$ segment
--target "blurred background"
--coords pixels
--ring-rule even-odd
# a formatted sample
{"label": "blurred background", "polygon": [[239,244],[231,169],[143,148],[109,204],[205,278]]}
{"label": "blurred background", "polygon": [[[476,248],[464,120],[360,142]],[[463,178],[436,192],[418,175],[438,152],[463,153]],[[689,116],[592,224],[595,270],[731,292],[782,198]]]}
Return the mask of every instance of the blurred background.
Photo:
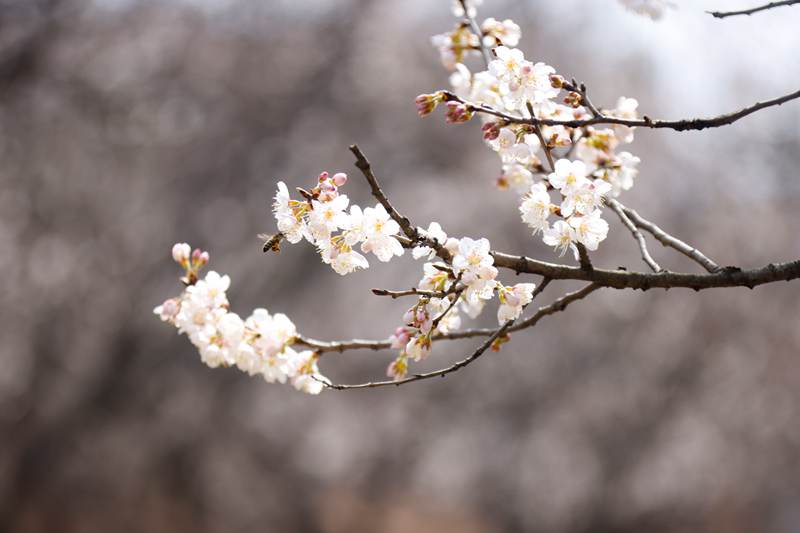
{"label": "blurred background", "polygon": [[[152,316],[152,307],[181,290],[169,248],[179,240],[211,251],[211,268],[232,275],[232,310],[246,316],[256,305],[290,315],[302,333],[321,339],[386,338],[411,302],[371,297],[370,287],[407,288],[418,281],[422,266],[408,257],[341,279],[307,246],[285,246],[281,255],[263,255],[256,233],[275,230],[269,208],[277,180],[308,187],[321,170],[351,172],[346,194],[361,205],[373,203],[346,146],[359,142],[398,208],[420,226],[439,220],[450,235],[487,236],[496,249],[556,260],[519,221],[515,195],[494,189],[498,160],[482,143],[477,124],[447,126],[441,114],[419,120],[412,99],[448,84],[428,37],[453,27],[449,0],[305,0],[1,0],[0,13],[0,532],[502,532],[800,532],[800,331],[797,307],[800,283],[745,289],[635,293],[606,289],[549,319],[452,377],[396,389],[329,393],[314,398],[229,370],[208,370],[188,341]],[[589,84],[595,103],[612,107],[620,95],[637,97],[644,113],[663,119],[713,115],[793,91],[800,85],[796,46],[800,7],[719,21],[703,10],[748,7],[757,1],[683,1],[658,24],[627,12],[614,0],[486,1],[478,17],[512,18],[522,26],[525,53]],[[725,265],[753,267],[800,257],[800,102],[761,112],[726,128],[702,132],[639,131],[631,150],[643,160],[638,185],[621,200]],[[381,379],[392,353],[355,352],[324,357],[321,369],[336,382]],[[629,233],[610,217],[612,232],[594,263],[643,269]],[[440,345],[420,369],[443,366],[471,351],[474,342]],[[670,269],[696,271],[696,266],[653,244],[655,258]],[[541,298],[543,303],[576,286],[554,282]],[[476,325],[492,324],[494,308]]]}

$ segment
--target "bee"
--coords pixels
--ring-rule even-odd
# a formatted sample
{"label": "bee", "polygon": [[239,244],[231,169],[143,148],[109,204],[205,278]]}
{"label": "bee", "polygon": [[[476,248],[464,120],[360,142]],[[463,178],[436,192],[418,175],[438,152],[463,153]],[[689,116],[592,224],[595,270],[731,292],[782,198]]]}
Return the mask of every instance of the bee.
{"label": "bee", "polygon": [[284,237],[283,233],[278,233],[273,235],[267,234],[259,234],[258,237],[265,241],[263,247],[263,252],[266,253],[270,251],[278,253],[280,250],[280,244]]}

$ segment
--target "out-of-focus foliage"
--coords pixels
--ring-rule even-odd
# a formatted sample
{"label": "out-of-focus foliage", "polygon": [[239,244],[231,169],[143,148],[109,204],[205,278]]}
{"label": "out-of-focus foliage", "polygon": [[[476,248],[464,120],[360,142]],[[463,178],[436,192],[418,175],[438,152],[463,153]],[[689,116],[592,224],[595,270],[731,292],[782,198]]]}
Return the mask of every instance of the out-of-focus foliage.
{"label": "out-of-focus foliage", "polygon": [[[451,235],[488,236],[495,247],[552,260],[552,252],[528,238],[512,196],[492,189],[496,159],[478,142],[473,126],[446,126],[440,118],[417,119],[412,98],[447,83],[427,37],[451,26],[449,2],[354,0],[347,2],[143,2],[59,0],[0,1],[0,451],[0,531],[373,531],[795,531],[800,523],[800,360],[796,284],[730,291],[625,293],[608,290],[524,334],[456,376],[407,388],[308,397],[234,372],[211,371],[200,363],[192,347],[159,323],[150,309],[179,286],[169,254],[171,243],[184,240],[212,251],[212,268],[233,275],[232,306],[245,313],[258,304],[290,315],[302,331],[318,338],[387,337],[407,303],[373,298],[369,287],[405,288],[420,277],[410,258],[342,280],[303,246],[264,257],[256,233],[273,230],[268,208],[276,180],[303,186],[323,169],[352,171],[347,144],[358,141],[373,162],[396,205],[423,227],[435,217]],[[725,2],[685,2],[657,25],[625,13],[614,0],[484,3],[482,16],[513,17],[524,30],[522,49],[589,84],[596,102],[612,105],[620,94],[637,97],[648,114],[670,117],[715,114],[796,88],[796,10],[721,23],[702,13]],[[634,148],[643,160],[639,185],[624,201],[725,264],[752,265],[798,257],[800,106],[791,103],[722,130],[698,133],[640,132]],[[333,379],[349,381],[382,374],[391,354],[351,353],[329,369]],[[636,250],[623,229],[615,230],[595,262],[639,268]],[[435,367],[469,349],[467,342],[434,354]],[[367,189],[354,177],[347,187],[355,201],[368,202]],[[692,270],[687,261],[664,266]]]}

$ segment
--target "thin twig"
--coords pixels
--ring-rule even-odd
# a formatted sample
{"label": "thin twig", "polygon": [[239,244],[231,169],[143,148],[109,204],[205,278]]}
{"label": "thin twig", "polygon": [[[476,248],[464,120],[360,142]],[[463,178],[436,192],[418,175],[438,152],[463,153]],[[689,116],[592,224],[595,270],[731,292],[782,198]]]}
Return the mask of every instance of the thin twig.
{"label": "thin twig", "polygon": [[478,47],[482,55],[487,69],[488,69],[489,65],[493,58],[492,54],[484,44],[483,41],[483,35],[481,30],[474,17],[470,16],[468,7],[467,0],[459,0],[460,3],[464,12],[464,16],[470,28],[470,29],[477,38],[479,43]]}
{"label": "thin twig", "polygon": [[758,12],[784,6],[791,6],[796,4],[800,4],[800,0],[784,0],[780,1],[776,1],[756,7],[737,11],[730,11],[726,12],[720,11],[708,11],[709,14],[716,18],[720,19],[733,16],[744,15],[748,16]]}
{"label": "thin twig", "polygon": [[[428,373],[416,374],[400,380],[372,382],[350,385],[325,383],[327,387],[338,390],[346,390],[395,386],[437,377],[443,377],[450,373],[457,371],[469,365],[486,352],[498,338],[509,332],[532,327],[543,317],[562,311],[571,303],[583,298],[598,288],[591,285],[583,289],[566,295],[547,306],[540,308],[534,316],[514,326],[515,320],[510,320],[504,323],[499,329],[479,330],[466,330],[459,336],[458,332],[444,336],[436,337],[440,339],[451,339],[464,338],[488,335],[488,339],[481,344],[472,354],[448,367]],[[539,291],[534,293],[534,297],[539,294],[549,284],[550,280],[546,279],[541,282]]]}
{"label": "thin twig", "polygon": [[631,233],[634,238],[638,243],[643,261],[655,272],[660,272],[662,269],[658,263],[653,259],[648,250],[645,238],[638,228],[625,213],[622,205],[614,199],[606,199],[606,204],[617,214],[621,221]]}
{"label": "thin twig", "polygon": [[418,229],[412,225],[409,219],[398,212],[393,206],[383,191],[372,169],[371,165],[363,153],[357,145],[353,144],[349,148],[356,158],[355,165],[362,173],[370,186],[372,194],[385,209],[391,218],[396,221],[411,243],[407,242],[400,238],[397,239],[406,247],[414,247],[417,243],[421,243],[435,250],[439,256],[446,261],[450,258],[449,252],[444,248],[443,244],[434,239],[422,235]]}
{"label": "thin twig", "polygon": [[[591,284],[579,290],[565,294],[550,304],[539,308],[535,314],[521,322],[509,328],[508,332],[510,333],[526,329],[534,326],[543,318],[563,310],[570,304],[587,296],[602,287],[595,284]],[[477,337],[483,337],[491,334],[496,330],[489,328],[477,328],[458,331],[434,337],[433,340],[454,340]],[[545,278],[540,287],[544,288],[549,282],[549,278]]]}
{"label": "thin twig", "polygon": [[380,296],[388,296],[394,299],[407,296],[425,296],[431,298],[444,298],[451,293],[448,291],[430,291],[413,288],[406,290],[395,291],[384,289],[374,288],[370,291],[375,295]]}
{"label": "thin twig", "polygon": [[617,201],[616,203],[635,225],[652,234],[662,245],[673,248],[699,264],[710,273],[715,273],[720,270],[720,266],[695,248],[675,237],[669,234],[653,223],[643,218],[634,210],[626,207]]}
{"label": "thin twig", "polygon": [[327,342],[306,337],[298,334],[294,339],[294,344],[301,346],[310,348],[319,353],[336,352],[342,353],[346,351],[367,349],[376,351],[390,348],[392,343],[388,340],[369,340],[355,339],[347,341],[333,341]]}
{"label": "thin twig", "polygon": [[440,316],[435,317],[432,323],[431,331],[435,331],[439,324],[444,318],[455,306],[458,302],[465,288],[465,287],[457,288],[453,294],[453,298],[446,310],[439,315]]}
{"label": "thin twig", "polygon": [[494,342],[498,338],[504,334],[510,328],[514,321],[512,320],[506,322],[503,326],[498,329],[471,354],[464,359],[446,368],[432,372],[413,375],[401,380],[372,382],[357,384],[331,384],[325,383],[326,387],[338,390],[346,390],[383,387],[390,386],[398,386],[435,377],[443,377],[468,365],[480,357]]}
{"label": "thin twig", "polygon": [[552,126],[561,126],[576,128],[600,124],[608,124],[657,129],[671,129],[677,131],[701,130],[729,125],[745,117],[762,109],[779,105],[800,98],[800,90],[789,94],[763,102],[759,102],[735,112],[724,114],[709,118],[700,118],[676,120],[655,120],[646,116],[641,119],[625,119],[602,114],[586,119],[562,120],[551,119],[527,118],[512,115],[502,112],[483,104],[477,104],[467,101],[448,91],[443,91],[448,100],[460,102],[466,105],[470,110],[504,119],[510,123],[521,124]]}

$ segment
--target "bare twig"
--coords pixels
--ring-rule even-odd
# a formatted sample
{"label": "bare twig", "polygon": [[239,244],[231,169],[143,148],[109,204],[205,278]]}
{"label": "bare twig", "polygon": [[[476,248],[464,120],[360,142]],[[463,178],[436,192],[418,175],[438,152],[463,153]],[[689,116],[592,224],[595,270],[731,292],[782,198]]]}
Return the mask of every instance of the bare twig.
{"label": "bare twig", "polygon": [[622,222],[631,233],[638,244],[643,261],[655,272],[659,272],[662,270],[658,263],[653,259],[648,250],[645,238],[638,228],[625,213],[622,205],[614,199],[606,199],[606,203],[618,216]]}
{"label": "bare twig", "polygon": [[800,4],[800,0],[783,0],[781,1],[776,1],[756,7],[737,11],[730,11],[726,12],[720,11],[708,11],[709,14],[716,18],[720,19],[733,16],[746,15],[748,16],[760,12],[779,7],[787,6],[791,6],[796,4]]}
{"label": "bare twig", "polygon": [[[543,135],[540,124],[533,124],[535,134],[539,140],[546,157],[551,172],[555,172],[555,164],[551,149]],[[535,111],[530,101],[525,103],[532,118],[536,118]]]}
{"label": "bare twig", "polygon": [[711,273],[717,273],[720,269],[719,265],[698,250],[675,237],[669,234],[653,223],[643,218],[634,210],[626,207],[617,201],[614,201],[636,226],[642,228],[650,233],[663,245],[674,249],[685,255],[702,266],[706,270]]}
{"label": "bare twig", "polygon": [[432,298],[444,298],[451,292],[447,291],[430,291],[413,288],[407,290],[393,291],[385,289],[375,288],[371,290],[374,295],[381,296],[388,296],[394,299],[406,296],[424,296]]}
{"label": "bare twig", "polygon": [[319,353],[336,352],[342,353],[346,351],[367,349],[376,351],[390,348],[392,343],[388,340],[369,340],[355,339],[347,341],[333,341],[327,342],[306,337],[298,334],[294,339],[294,344],[301,346],[310,348]]}
{"label": "bare twig", "polygon": [[657,129],[671,129],[677,131],[701,130],[729,125],[762,109],[779,105],[800,98],[800,90],[791,93],[777,98],[754,104],[738,111],[707,118],[700,118],[676,120],[655,120],[646,116],[641,119],[625,119],[602,114],[586,119],[565,120],[541,119],[535,117],[525,118],[508,114],[482,104],[476,104],[465,100],[452,93],[443,91],[448,100],[461,102],[474,111],[502,118],[510,123],[551,126],[562,126],[576,128],[600,124],[608,124]]}

